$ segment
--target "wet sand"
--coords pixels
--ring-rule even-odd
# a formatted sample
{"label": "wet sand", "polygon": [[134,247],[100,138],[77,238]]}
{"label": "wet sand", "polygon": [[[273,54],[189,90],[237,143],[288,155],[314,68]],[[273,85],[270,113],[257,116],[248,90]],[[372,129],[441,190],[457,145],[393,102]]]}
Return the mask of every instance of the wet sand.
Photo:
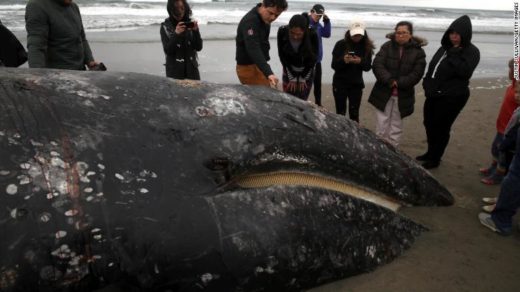
{"label": "wet sand", "polygon": [[[508,238],[493,233],[479,223],[477,215],[480,211],[482,197],[496,195],[499,191],[499,186],[488,186],[480,183],[479,167],[487,166],[490,161],[490,145],[496,131],[495,122],[504,92],[509,82],[506,77],[472,80],[471,85],[471,98],[452,128],[451,139],[439,168],[431,170],[432,174],[451,191],[457,200],[452,207],[411,207],[401,209],[400,213],[428,227],[430,231],[422,234],[408,251],[391,263],[380,267],[374,271],[325,285],[311,290],[316,292],[361,291],[520,291],[520,232],[516,227],[520,216],[516,216],[514,234]],[[426,137],[422,123],[424,96],[423,91],[419,90],[414,114],[404,120],[404,133],[400,148],[404,153],[413,157],[423,153],[426,148]],[[375,114],[373,108],[367,101],[371,86],[366,86],[361,107],[361,125],[374,131],[375,123]],[[335,111],[330,85],[323,88],[324,106],[330,110]]]}

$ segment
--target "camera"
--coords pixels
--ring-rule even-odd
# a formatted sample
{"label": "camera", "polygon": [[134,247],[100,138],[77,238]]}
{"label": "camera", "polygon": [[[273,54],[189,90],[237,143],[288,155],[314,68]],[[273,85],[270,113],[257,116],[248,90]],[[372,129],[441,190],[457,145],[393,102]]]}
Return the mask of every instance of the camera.
{"label": "camera", "polygon": [[193,21],[189,20],[189,21],[184,22],[184,24],[186,27],[187,28],[193,28],[195,24]]}

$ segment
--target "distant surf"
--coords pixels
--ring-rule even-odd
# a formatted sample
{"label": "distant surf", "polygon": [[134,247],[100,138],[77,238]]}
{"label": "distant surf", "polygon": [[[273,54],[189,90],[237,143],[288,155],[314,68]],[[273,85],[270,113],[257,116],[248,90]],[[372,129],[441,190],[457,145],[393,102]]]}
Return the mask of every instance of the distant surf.
{"label": "distant surf", "polygon": [[[513,33],[513,22],[512,13],[508,11],[476,10],[469,10],[438,8],[350,4],[346,4],[342,1],[320,1],[326,8],[327,13],[333,22],[333,26],[346,28],[352,18],[360,18],[366,21],[368,28],[392,29],[399,20],[408,20],[414,23],[416,30],[435,31],[444,31],[453,20],[463,14],[468,14],[473,21],[473,32],[508,33]],[[130,29],[159,24],[168,16],[166,10],[166,0],[76,0],[81,10],[85,29],[89,31]],[[251,9],[258,0],[237,1],[189,0],[193,11],[193,18],[197,19],[202,25],[225,24],[236,26],[244,14]],[[21,31],[25,29],[25,22],[24,17],[26,0],[2,0],[0,7],[0,20],[13,31]],[[292,15],[309,10],[312,5],[313,1],[290,1],[289,8],[273,25],[277,26],[287,23]],[[235,33],[234,29],[226,30],[217,38],[230,38]]]}

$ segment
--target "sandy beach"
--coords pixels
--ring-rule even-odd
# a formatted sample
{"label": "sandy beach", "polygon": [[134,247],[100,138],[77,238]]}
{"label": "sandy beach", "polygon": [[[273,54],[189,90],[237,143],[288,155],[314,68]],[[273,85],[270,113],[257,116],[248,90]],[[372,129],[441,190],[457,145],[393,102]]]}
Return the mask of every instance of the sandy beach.
{"label": "sandy beach", "polygon": [[[479,223],[477,215],[480,211],[482,197],[496,195],[499,191],[499,186],[488,186],[480,183],[479,167],[487,166],[490,160],[490,144],[496,131],[495,121],[508,80],[504,77],[472,80],[470,100],[452,128],[451,139],[440,167],[431,171],[432,175],[448,188],[457,200],[453,206],[432,208],[420,207],[404,208],[399,212],[426,226],[431,230],[422,234],[405,254],[388,265],[382,266],[372,272],[353,277],[310,290],[317,292],[348,291],[486,291],[520,291],[520,231],[516,230],[511,237],[503,237],[493,233]],[[423,153],[426,146],[426,137],[422,123],[424,96],[422,89],[418,86],[417,100],[414,114],[404,120],[404,133],[400,149],[406,154],[412,157]],[[371,85],[365,89],[361,109],[361,125],[373,130],[375,125],[375,114],[373,108],[367,101]],[[335,110],[331,87],[327,85],[324,89],[324,106],[331,111]],[[516,215],[515,222],[520,221]]]}
{"label": "sandy beach", "polygon": [[[102,31],[87,31],[87,36],[95,59],[104,63],[110,71],[137,72],[165,76],[164,64],[165,60],[159,33],[160,25],[153,25],[130,30]],[[235,73],[235,45],[236,25],[202,25],[200,29],[203,40],[203,49],[198,55],[202,80],[213,82],[235,84],[239,83]],[[507,62],[513,55],[513,35],[500,33],[474,33],[473,40],[481,52],[481,60],[474,74],[475,78],[497,77],[502,76],[507,70]],[[330,38],[323,38],[323,56],[322,67],[324,84],[332,83],[331,53],[336,42],[343,38],[346,28],[340,27],[334,27]],[[417,30],[414,34],[425,39],[430,43],[424,48],[428,62],[440,45],[440,40],[444,32],[439,31],[425,31]],[[274,73],[281,78],[282,69],[278,55],[276,37],[278,27],[273,26],[271,30],[271,37],[270,64]],[[382,44],[387,41],[385,35],[393,29],[372,29],[368,28],[368,34],[374,42],[377,52]],[[26,35],[25,31],[14,32],[26,47]],[[372,71],[364,73],[364,79],[368,82],[375,81]]]}
{"label": "sandy beach", "polygon": [[[520,231],[515,230],[512,236],[504,237],[494,234],[480,225],[477,215],[480,211],[482,197],[498,195],[499,187],[482,185],[477,169],[490,163],[490,144],[495,132],[495,121],[504,91],[509,82],[505,76],[507,60],[512,57],[512,35],[475,34],[474,38],[481,51],[482,59],[471,83],[471,98],[453,127],[451,140],[440,167],[430,172],[451,191],[457,200],[454,206],[439,208],[414,207],[401,209],[401,213],[427,226],[431,230],[422,234],[405,254],[394,261],[371,272],[312,289],[316,292],[350,291],[520,291]],[[96,59],[104,62],[110,71],[129,71],[159,75],[163,75],[164,55],[159,38],[159,25],[130,31],[87,32]],[[234,55],[235,45],[233,39],[216,39],[204,41],[204,50],[199,54],[202,79],[212,82],[236,83]],[[421,87],[417,86],[417,100],[414,114],[404,120],[404,132],[400,149],[407,155],[414,157],[425,152],[426,138],[422,123],[424,96]],[[374,108],[366,102],[372,86],[373,75],[370,71],[364,76],[367,83],[361,107],[361,125],[373,130],[375,122]],[[335,112],[330,83],[332,79],[329,53],[325,53],[324,63],[323,90],[324,108]],[[438,46],[442,32],[419,32],[415,33],[426,37],[431,41],[426,53],[428,62]],[[276,73],[281,71],[276,50],[276,42],[271,40],[271,63]],[[324,43],[326,52],[331,52],[334,44],[345,31],[338,28],[331,39]],[[375,30],[370,33],[376,41],[378,49],[383,42],[387,31]],[[213,31],[203,30],[202,37],[211,35]],[[25,45],[25,33],[17,34]]]}

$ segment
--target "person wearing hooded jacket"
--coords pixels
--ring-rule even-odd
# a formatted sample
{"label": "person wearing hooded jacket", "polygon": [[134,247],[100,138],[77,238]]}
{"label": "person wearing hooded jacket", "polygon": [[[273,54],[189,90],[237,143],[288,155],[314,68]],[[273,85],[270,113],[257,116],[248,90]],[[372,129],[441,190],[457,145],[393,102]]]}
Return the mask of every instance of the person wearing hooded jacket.
{"label": "person wearing hooded jacket", "polygon": [[429,169],[438,167],[450,138],[451,127],[468,100],[470,95],[469,87],[469,81],[480,60],[480,53],[477,47],[471,43],[472,35],[472,26],[470,18],[464,15],[454,21],[445,32],[441,41],[441,46],[434,55],[429,65],[428,71],[424,78],[423,83],[426,99],[424,106],[424,122],[427,138],[428,148],[425,154],[415,157],[419,161],[423,161],[423,167]]}
{"label": "person wearing hooded jacket", "polygon": [[200,80],[200,74],[198,68],[198,57],[197,52],[202,50],[203,44],[197,21],[193,21],[189,24],[192,12],[190,7],[186,0],[168,0],[167,5],[167,9],[169,16],[161,25],[160,33],[164,52],[166,56],[166,76],[175,79],[185,79]]}
{"label": "person wearing hooded jacket", "polygon": [[407,21],[402,21],[397,23],[393,33],[386,35],[390,40],[382,45],[374,60],[372,66],[376,81],[368,100],[376,109],[376,134],[380,137],[396,147],[398,146],[400,137],[402,134],[402,119],[412,114],[414,110],[415,98],[415,91],[414,86],[421,80],[426,66],[425,53],[421,46],[427,45],[427,41],[423,39],[413,35],[413,24]]}
{"label": "person wearing hooded jacket", "polygon": [[94,59],[88,42],[85,33],[79,8],[72,0],[31,0],[27,3],[25,15],[27,36],[28,59],[30,68],[50,68],[74,70],[85,70],[85,66],[92,69],[100,65]]}

